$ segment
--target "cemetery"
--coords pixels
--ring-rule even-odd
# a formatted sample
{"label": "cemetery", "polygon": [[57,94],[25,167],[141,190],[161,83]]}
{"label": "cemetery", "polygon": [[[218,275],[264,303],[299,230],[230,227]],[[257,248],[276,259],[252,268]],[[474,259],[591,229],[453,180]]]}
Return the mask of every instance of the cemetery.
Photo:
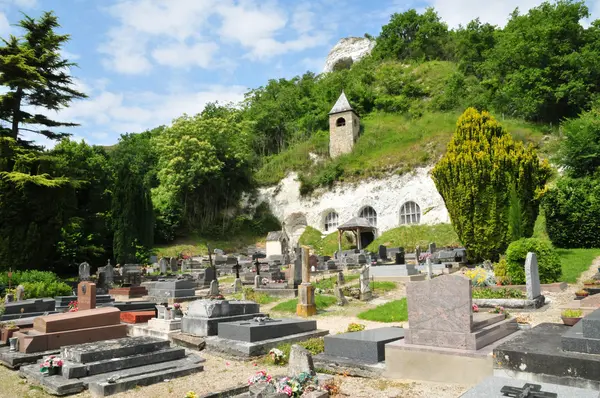
{"label": "cemetery", "polygon": [[[522,6],[500,21],[487,14],[469,22],[460,8],[447,23],[448,9],[355,2],[342,8],[330,1],[290,8],[286,1],[206,5],[130,0],[93,8],[80,1],[56,5],[57,10],[89,19],[82,40],[71,18],[62,18],[35,1],[9,1],[0,9],[8,27],[0,46],[0,121],[0,397],[123,397],[236,398],[415,397],[458,398],[501,397],[540,398],[600,397],[600,109],[597,61],[600,57],[598,8],[582,2],[564,1]],[[322,74],[312,66],[315,55],[339,32],[340,21],[364,27],[364,37],[343,38],[329,53]],[[68,57],[103,66],[81,76]],[[281,77],[305,67],[303,75],[259,81],[273,67]],[[378,35],[373,20],[392,14]],[[148,23],[149,16],[164,16],[162,23]],[[7,24],[20,10],[21,22]],[[184,51],[205,57],[181,57]],[[74,100],[89,101],[70,109]]]}

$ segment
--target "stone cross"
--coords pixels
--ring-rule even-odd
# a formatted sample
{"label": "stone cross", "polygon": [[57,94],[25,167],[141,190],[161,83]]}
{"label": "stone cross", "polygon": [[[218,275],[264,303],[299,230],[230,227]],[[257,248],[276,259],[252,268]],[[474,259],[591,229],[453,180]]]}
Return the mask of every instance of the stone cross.
{"label": "stone cross", "polygon": [[90,267],[89,263],[85,262],[84,262],[79,265],[79,277],[80,281],[88,281],[90,278]]}
{"label": "stone cross", "polygon": [[256,275],[259,276],[260,274],[260,263],[258,259],[258,257],[255,262]]}
{"label": "stone cross", "polygon": [[528,252],[525,263],[526,289],[527,293],[527,297],[529,300],[533,300],[541,295],[541,290],[537,257],[534,252]]}
{"label": "stone cross", "polygon": [[24,286],[22,285],[18,285],[16,289],[16,292],[15,297],[16,301],[20,301],[24,300]]}
{"label": "stone cross", "polygon": [[240,279],[240,275],[239,272],[241,267],[238,260],[236,260],[236,265],[232,267],[235,269],[236,279]]}
{"label": "stone cross", "polygon": [[96,308],[96,284],[86,281],[78,283],[78,292],[77,296],[78,308],[80,310],[87,310]]}

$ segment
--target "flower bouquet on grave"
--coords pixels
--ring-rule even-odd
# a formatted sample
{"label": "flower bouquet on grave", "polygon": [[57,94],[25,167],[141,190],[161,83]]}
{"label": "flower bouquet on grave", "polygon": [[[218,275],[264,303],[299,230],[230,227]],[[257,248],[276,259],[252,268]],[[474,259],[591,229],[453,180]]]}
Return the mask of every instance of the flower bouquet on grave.
{"label": "flower bouquet on grave", "polygon": [[276,348],[274,348],[269,351],[269,354],[274,364],[278,364],[282,363],[285,358],[285,354],[280,350]]}
{"label": "flower bouquet on grave", "polygon": [[269,279],[267,278],[263,278],[261,281],[262,285],[267,285],[269,283]]}
{"label": "flower bouquet on grave", "polygon": [[174,311],[176,316],[179,317],[183,316],[183,312],[181,308],[181,304],[179,303],[174,303],[173,306]]}
{"label": "flower bouquet on grave", "polygon": [[583,298],[587,297],[589,294],[589,292],[585,290],[579,290],[575,292],[576,298],[580,299]]}
{"label": "flower bouquet on grave", "polygon": [[254,376],[251,376],[248,380],[248,385],[251,385],[262,382],[269,383],[272,381],[272,376],[268,375],[266,371],[262,370],[257,372]]}
{"label": "flower bouquet on grave", "polygon": [[479,308],[477,304],[472,304],[472,311],[475,313],[479,312]]}
{"label": "flower bouquet on grave", "polygon": [[68,312],[77,312],[78,310],[78,301],[74,300],[76,301],[73,301],[69,302],[68,307]]}
{"label": "flower bouquet on grave", "polygon": [[50,355],[50,356],[44,359],[40,366],[40,371],[45,374],[49,376],[57,375],[59,374],[64,363],[62,359],[54,355]]}
{"label": "flower bouquet on grave", "polygon": [[509,314],[505,309],[504,307],[500,306],[496,306],[491,310],[490,309],[489,313],[502,314],[507,318]]}

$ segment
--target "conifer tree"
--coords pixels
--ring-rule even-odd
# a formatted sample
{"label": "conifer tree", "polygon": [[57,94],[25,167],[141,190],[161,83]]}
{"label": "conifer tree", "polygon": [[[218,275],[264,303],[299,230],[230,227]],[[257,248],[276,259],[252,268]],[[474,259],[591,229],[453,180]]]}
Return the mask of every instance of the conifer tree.
{"label": "conifer tree", "polygon": [[[459,119],[454,136],[448,146],[446,153],[436,165],[432,173],[437,188],[444,200],[453,225],[471,260],[496,259],[505,251],[511,240],[511,235],[517,228],[524,238],[531,236],[538,212],[540,195],[550,174],[550,169],[546,161],[541,162],[533,148],[524,146],[521,142],[514,141],[511,135],[487,112],[480,113],[473,108],[468,108]],[[510,219],[514,220],[519,218],[511,215],[511,208],[521,210],[521,228],[509,227]],[[511,205],[511,189],[519,200],[519,206]]]}
{"label": "conifer tree", "polygon": [[42,114],[34,112],[36,108],[56,111],[69,105],[72,100],[86,98],[85,94],[75,89],[69,69],[77,65],[63,58],[60,51],[71,36],[64,34],[58,34],[54,31],[60,27],[57,17],[51,12],[46,12],[37,20],[26,15],[18,25],[25,30],[24,36],[19,38],[11,35],[8,40],[2,39],[4,45],[0,46],[0,85],[7,87],[9,91],[0,97],[0,119],[5,123],[0,134],[13,139],[23,147],[34,147],[31,141],[24,140],[21,133],[25,131],[36,133],[53,140],[59,140],[69,134],[53,130],[60,127],[78,126],[78,124],[53,120]]}

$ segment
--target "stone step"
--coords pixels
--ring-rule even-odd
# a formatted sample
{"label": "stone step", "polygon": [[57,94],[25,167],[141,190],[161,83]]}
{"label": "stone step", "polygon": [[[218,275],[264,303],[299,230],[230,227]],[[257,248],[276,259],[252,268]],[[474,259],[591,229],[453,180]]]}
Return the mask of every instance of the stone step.
{"label": "stone step", "polygon": [[96,342],[63,347],[61,355],[64,360],[82,363],[98,362],[104,360],[148,353],[163,349],[170,348],[170,342],[152,337],[142,336],[136,337],[128,337],[117,339]]}
{"label": "stone step", "polygon": [[475,342],[473,349],[478,350],[503,338],[519,330],[516,320],[514,318],[510,319],[506,319],[500,322],[488,325],[472,333],[472,337]]}
{"label": "stone step", "polygon": [[501,314],[487,313],[475,313],[473,319],[472,328],[471,328],[473,332],[477,332],[478,330],[490,325],[501,322],[505,319],[505,315]]}
{"label": "stone step", "polygon": [[62,372],[64,378],[68,379],[81,378],[114,371],[138,367],[162,362],[166,362],[180,359],[185,357],[185,349],[177,347],[175,348],[169,348],[143,354],[127,356],[83,364],[72,362],[65,362]]}

